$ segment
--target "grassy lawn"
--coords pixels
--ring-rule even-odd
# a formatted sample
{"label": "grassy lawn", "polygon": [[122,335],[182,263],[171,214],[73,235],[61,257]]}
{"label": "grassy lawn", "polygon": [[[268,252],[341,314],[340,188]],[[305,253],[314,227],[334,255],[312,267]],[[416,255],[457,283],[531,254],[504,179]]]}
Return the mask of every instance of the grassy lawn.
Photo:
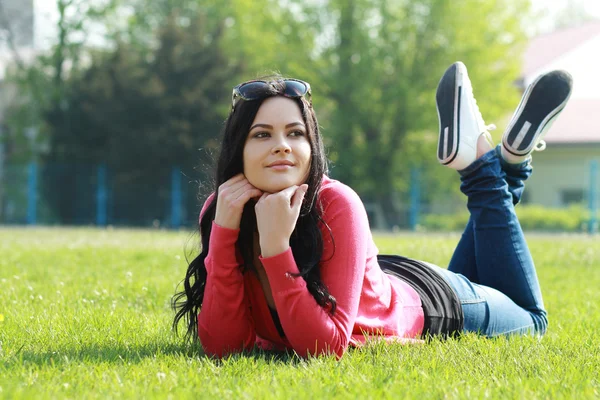
{"label": "grassy lawn", "polygon": [[[169,301],[186,268],[185,254],[196,250],[198,238],[188,233],[124,230],[58,229],[23,229],[1,228],[0,236],[0,398],[182,398],[374,398],[599,398],[600,391],[600,237],[531,235],[529,242],[536,262],[550,320],[549,332],[541,341],[530,337],[491,340],[468,335],[460,339],[415,346],[373,344],[368,347],[350,350],[340,362],[330,358],[299,359],[291,355],[281,356],[262,353],[235,357],[219,362],[203,357],[199,345],[186,345],[170,329],[172,318]],[[376,240],[382,253],[398,253],[446,266],[459,235],[402,235],[378,235]]]}

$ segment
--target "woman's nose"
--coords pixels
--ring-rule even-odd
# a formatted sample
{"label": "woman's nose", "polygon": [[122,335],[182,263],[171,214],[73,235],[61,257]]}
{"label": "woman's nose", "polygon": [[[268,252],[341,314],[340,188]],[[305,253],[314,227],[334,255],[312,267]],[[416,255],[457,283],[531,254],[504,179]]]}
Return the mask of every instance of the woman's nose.
{"label": "woman's nose", "polygon": [[272,149],[272,152],[275,154],[282,153],[280,152],[287,153],[291,153],[291,148],[287,142],[286,140],[279,140]]}

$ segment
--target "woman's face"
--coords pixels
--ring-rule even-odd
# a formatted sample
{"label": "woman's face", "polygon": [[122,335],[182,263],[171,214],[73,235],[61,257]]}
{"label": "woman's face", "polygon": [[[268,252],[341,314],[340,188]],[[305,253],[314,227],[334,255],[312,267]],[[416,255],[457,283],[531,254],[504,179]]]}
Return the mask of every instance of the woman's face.
{"label": "woman's face", "polygon": [[306,127],[299,106],[294,100],[280,96],[264,99],[252,124],[244,145],[243,156],[244,173],[250,184],[267,193],[275,193],[294,185],[300,185],[306,181],[310,167],[311,149]]}

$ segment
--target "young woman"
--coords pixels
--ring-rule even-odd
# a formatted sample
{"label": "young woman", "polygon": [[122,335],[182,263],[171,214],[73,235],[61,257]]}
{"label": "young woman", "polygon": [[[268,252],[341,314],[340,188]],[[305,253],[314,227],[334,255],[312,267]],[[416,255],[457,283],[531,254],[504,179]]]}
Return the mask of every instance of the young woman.
{"label": "young woman", "polygon": [[506,334],[545,333],[547,321],[535,268],[514,209],[522,194],[524,181],[531,175],[530,153],[540,145],[544,133],[569,100],[572,79],[566,72],[556,71],[540,76],[527,90],[498,148],[493,148],[475,100],[465,66],[456,62],[446,72],[438,85],[437,104],[440,123],[438,161],[459,171],[471,216],[447,269],[404,257],[378,255],[363,204],[353,189],[327,176],[327,163],[318,124],[311,102],[310,84],[298,80],[277,78],[269,81],[250,81],[234,87],[231,112],[226,123],[216,174],[217,191],[208,197],[200,213],[201,254],[190,263],[184,281],[184,290],[174,297],[175,325],[184,317],[189,335],[198,335],[205,353],[219,357],[257,347],[268,349],[292,349],[300,355],[334,354],[341,357],[349,345],[358,346],[370,337],[406,342],[420,341],[430,335],[453,335],[467,330],[491,337]]}

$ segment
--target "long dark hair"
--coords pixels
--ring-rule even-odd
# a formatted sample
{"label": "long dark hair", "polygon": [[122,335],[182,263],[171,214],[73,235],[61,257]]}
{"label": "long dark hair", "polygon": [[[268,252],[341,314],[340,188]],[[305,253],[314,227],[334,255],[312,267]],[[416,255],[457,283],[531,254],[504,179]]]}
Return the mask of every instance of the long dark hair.
{"label": "long dark hair", "polygon": [[[318,195],[323,175],[328,173],[328,166],[317,119],[312,106],[303,98],[295,98],[303,117],[311,148],[311,162],[307,180],[308,190],[295,229],[290,238],[290,246],[301,276],[306,281],[308,290],[319,304],[333,314],[336,307],[336,301],[321,280],[319,265],[323,252],[323,239],[319,222],[331,233],[321,216],[322,210]],[[183,283],[183,290],[173,295],[172,306],[176,313],[172,327],[176,330],[180,321],[183,317],[187,324],[187,338],[197,337],[197,316],[202,304],[207,276],[205,262],[208,252],[212,222],[215,216],[218,193],[215,189],[215,196],[207,206],[199,224],[201,240],[201,252],[189,265]],[[221,148],[217,163],[215,180],[216,188],[237,174],[243,172],[243,151],[246,137],[262,103],[266,98],[283,94],[283,87],[275,83],[271,88],[267,89],[262,99],[249,101],[240,100],[227,118],[223,132]],[[256,218],[253,201],[249,201],[243,209],[237,246],[243,258],[242,271],[255,271],[254,262],[253,236],[256,229]]]}

